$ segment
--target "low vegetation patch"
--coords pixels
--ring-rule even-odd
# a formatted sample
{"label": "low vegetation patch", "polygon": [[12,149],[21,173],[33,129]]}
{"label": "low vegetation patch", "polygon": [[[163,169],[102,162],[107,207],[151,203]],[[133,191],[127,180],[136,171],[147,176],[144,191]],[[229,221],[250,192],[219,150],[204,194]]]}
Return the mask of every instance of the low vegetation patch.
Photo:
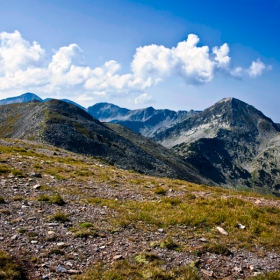
{"label": "low vegetation patch", "polygon": [[55,221],[64,223],[65,222],[69,221],[68,215],[60,211],[58,212],[53,215],[48,217],[47,220],[50,221]]}
{"label": "low vegetation patch", "polygon": [[166,189],[162,187],[157,187],[155,190],[155,194],[161,195],[165,195],[166,193]]}
{"label": "low vegetation patch", "polygon": [[157,247],[157,246],[161,248],[165,248],[171,250],[175,250],[179,251],[179,249],[180,249],[178,244],[176,244],[176,242],[170,237],[164,239],[163,240],[151,242],[150,245],[153,247]]}
{"label": "low vegetation patch", "polygon": [[94,266],[94,267],[84,274],[72,277],[75,280],[98,280],[102,279],[107,280],[125,280],[129,279],[138,280],[152,279],[169,280],[198,280],[200,279],[196,268],[189,266],[166,270],[162,267],[162,262],[158,258],[154,259],[150,259],[145,255],[139,255],[134,258],[127,260],[123,260],[115,262],[110,265],[101,263]]}
{"label": "low vegetation patch", "polygon": [[18,264],[13,260],[11,256],[6,253],[5,251],[1,250],[0,251],[0,279],[11,280],[18,280],[23,279],[23,272],[19,264]]}
{"label": "low vegetation patch", "polygon": [[55,204],[61,206],[62,206],[66,203],[63,198],[62,198],[60,194],[54,194],[53,196],[45,195],[47,194],[43,194],[39,196],[38,201],[43,201]]}
{"label": "low vegetation patch", "polygon": [[271,272],[262,274],[257,276],[251,277],[248,279],[253,280],[279,280],[280,278],[280,271],[275,271],[277,272]]}
{"label": "low vegetation patch", "polygon": [[0,174],[3,175],[10,173],[11,171],[9,167],[5,165],[1,164],[0,167]]}

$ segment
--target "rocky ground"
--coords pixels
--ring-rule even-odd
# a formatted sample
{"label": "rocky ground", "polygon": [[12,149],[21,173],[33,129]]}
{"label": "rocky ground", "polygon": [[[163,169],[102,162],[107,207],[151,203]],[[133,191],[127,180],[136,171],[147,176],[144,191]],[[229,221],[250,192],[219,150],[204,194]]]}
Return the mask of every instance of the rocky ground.
{"label": "rocky ground", "polygon": [[[153,255],[160,259],[162,269],[167,270],[185,265],[192,265],[196,267],[201,279],[244,279],[266,272],[280,270],[280,257],[279,248],[269,249],[258,247],[252,250],[235,246],[230,247],[228,251],[219,253],[204,249],[211,239],[200,231],[196,232],[196,227],[177,224],[169,227],[161,227],[147,223],[141,227],[141,222],[127,224],[123,226],[112,224],[111,220],[118,216],[117,209],[99,202],[103,200],[120,202],[133,201],[152,201],[159,204],[162,198],[151,191],[151,186],[147,184],[142,188],[138,188],[136,179],[141,180],[141,175],[115,169],[91,158],[81,156],[48,146],[37,146],[33,143],[5,140],[1,140],[0,147],[12,147],[16,146],[28,152],[32,146],[33,155],[24,155],[24,151],[7,153],[3,148],[0,154],[1,165],[21,172],[2,173],[0,177],[0,196],[2,200],[0,207],[0,248],[16,258],[25,271],[27,279],[69,279],[86,271],[99,261],[110,264],[125,259],[129,259],[144,253]],[[87,164],[88,168],[95,170],[95,176],[83,178],[79,177],[60,178],[61,174],[49,174],[48,167],[51,162],[61,173],[72,168],[76,173],[79,165],[66,164],[65,160],[71,158],[80,163]],[[237,198],[252,202],[257,207],[269,206],[276,208],[280,207],[279,201],[272,199],[255,196],[242,196],[235,194]],[[187,194],[184,188],[168,188],[164,194],[166,198],[175,198],[182,197]],[[205,198],[213,195],[210,188],[206,191],[194,189],[189,195]],[[161,240],[167,240],[171,234],[171,228],[173,242],[181,249],[177,250],[177,246],[157,246]],[[62,200],[52,201],[54,194],[58,192]],[[159,179],[160,184],[164,187],[165,179]],[[116,175],[120,180],[112,180],[112,174]],[[216,230],[218,238],[224,235]],[[103,177],[107,174],[111,176],[110,179]],[[97,170],[102,177],[97,178]],[[89,203],[89,198],[93,199],[94,203]],[[222,194],[226,198],[230,194]],[[53,158],[61,159],[55,162]]]}

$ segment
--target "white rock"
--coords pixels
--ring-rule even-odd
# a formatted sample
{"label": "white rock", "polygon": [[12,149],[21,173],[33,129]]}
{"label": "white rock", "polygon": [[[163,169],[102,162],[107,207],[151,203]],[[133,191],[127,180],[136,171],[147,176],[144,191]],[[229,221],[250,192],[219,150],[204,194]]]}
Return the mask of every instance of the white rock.
{"label": "white rock", "polygon": [[34,188],[36,190],[41,188],[41,185],[39,184],[35,184],[37,185],[33,186],[33,190]]}
{"label": "white rock", "polygon": [[228,233],[221,227],[217,226],[216,228],[220,233],[224,235],[228,235]]}
{"label": "white rock", "polygon": [[203,237],[199,239],[201,242],[207,242],[207,239]]}
{"label": "white rock", "polygon": [[11,240],[13,240],[17,239],[18,236],[17,235],[13,235],[11,238]]}
{"label": "white rock", "polygon": [[242,223],[238,223],[238,228],[242,229],[246,229],[246,226],[241,224]]}

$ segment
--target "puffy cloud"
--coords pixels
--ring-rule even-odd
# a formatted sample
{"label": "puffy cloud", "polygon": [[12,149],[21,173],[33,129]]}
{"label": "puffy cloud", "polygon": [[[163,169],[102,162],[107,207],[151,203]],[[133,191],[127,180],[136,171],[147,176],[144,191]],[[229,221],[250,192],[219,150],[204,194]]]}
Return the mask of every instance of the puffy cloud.
{"label": "puffy cloud", "polygon": [[163,46],[151,45],[137,48],[134,58],[131,64],[132,69],[135,75],[142,77],[150,77],[163,79],[165,77],[174,75],[183,77],[188,84],[192,84],[205,83],[210,81],[213,79],[216,62],[210,59],[209,54],[209,46],[196,47],[200,39],[196,35],[190,34],[185,42],[179,42],[177,46],[170,49]]}
{"label": "puffy cloud", "polygon": [[140,104],[147,103],[147,102],[152,100],[152,96],[147,94],[148,93],[145,93],[141,95],[136,98],[135,98],[134,102],[136,103],[134,104]]}
{"label": "puffy cloud", "polygon": [[198,35],[189,34],[187,40],[178,43],[175,47],[169,48],[157,45],[149,45],[137,48],[131,64],[131,73],[120,74],[121,66],[118,62],[111,60],[98,67],[94,68],[87,66],[82,49],[76,43],[61,47],[53,53],[51,60],[47,61],[44,49],[36,42],[30,43],[23,38],[18,30],[12,33],[0,32],[0,88],[1,92],[21,89],[26,92],[31,90],[49,95],[65,93],[79,96],[79,100],[88,101],[95,95],[118,94],[123,97],[128,93],[140,95],[134,99],[136,104],[152,101],[152,97],[145,93],[145,89],[150,88],[168,77],[177,76],[182,77],[186,84],[192,84],[196,85],[210,82],[215,76],[216,72],[221,70],[234,77],[241,77],[245,74],[255,78],[270,68],[259,60],[253,61],[251,66],[247,69],[239,67],[232,69],[230,64],[229,47],[226,43],[219,47],[213,47],[212,52],[208,46],[198,46],[199,40]]}
{"label": "puffy cloud", "polygon": [[94,98],[91,96],[85,95],[87,94],[83,94],[81,95],[76,99],[79,101],[83,101],[81,102],[86,101],[92,101]]}
{"label": "puffy cloud", "polygon": [[253,78],[257,77],[258,76],[262,75],[262,73],[266,70],[272,69],[271,68],[271,66],[267,66],[262,62],[261,62],[259,58],[257,61],[253,61],[249,69],[247,70],[250,77]]}
{"label": "puffy cloud", "polygon": [[22,38],[18,30],[13,33],[9,33],[5,32],[0,33],[0,73],[4,73],[8,72],[13,73],[19,70],[25,70],[36,67],[40,66],[44,63],[45,57],[45,52],[37,42],[30,43]]}
{"label": "puffy cloud", "polygon": [[231,59],[228,55],[230,50],[229,49],[228,44],[224,43],[220,48],[216,47],[213,48],[213,53],[216,55],[215,60],[216,61],[218,62],[218,67],[227,68],[229,65]]}

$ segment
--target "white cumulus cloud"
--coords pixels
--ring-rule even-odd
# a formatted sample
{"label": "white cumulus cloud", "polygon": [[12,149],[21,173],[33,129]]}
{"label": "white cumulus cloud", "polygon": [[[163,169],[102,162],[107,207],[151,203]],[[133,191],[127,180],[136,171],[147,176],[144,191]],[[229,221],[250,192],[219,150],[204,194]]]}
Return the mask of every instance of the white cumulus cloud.
{"label": "white cumulus cloud", "polygon": [[207,46],[198,47],[199,37],[193,34],[190,34],[185,42],[179,42],[177,46],[172,48],[167,48],[163,46],[153,45],[146,46],[137,48],[134,58],[131,64],[132,70],[136,76],[143,77],[151,77],[155,83],[155,79],[163,79],[169,76],[181,76],[185,80],[187,84],[196,84],[210,82],[214,76],[214,72],[217,62],[209,58],[209,47]]}
{"label": "white cumulus cloud", "polygon": [[169,77],[179,76],[188,84],[196,85],[211,82],[215,76],[216,72],[222,70],[231,76],[238,77],[248,75],[252,78],[259,76],[266,70],[271,69],[259,60],[253,61],[250,67],[246,69],[239,67],[231,68],[230,48],[226,43],[219,47],[198,46],[199,40],[198,36],[194,34],[189,34],[187,40],[178,43],[175,47],[169,48],[159,45],[148,45],[137,48],[131,63],[131,72],[120,74],[121,66],[117,61],[111,60],[95,68],[88,66],[82,49],[76,44],[65,45],[53,52],[51,59],[47,60],[46,51],[36,42],[29,42],[23,38],[19,31],[11,33],[4,32],[0,33],[0,92],[23,91],[32,91],[51,96],[62,93],[75,96],[81,100],[88,101],[96,95],[118,94],[123,97],[129,94],[138,94],[134,102],[138,104],[152,100],[151,96],[145,93],[145,89],[152,87]]}
{"label": "white cumulus cloud", "polygon": [[10,33],[4,32],[0,33],[0,73],[7,73],[5,72],[13,73],[19,70],[26,70],[32,68],[37,67],[42,65],[45,59],[45,52],[37,42],[30,43],[22,38],[20,33],[16,30],[14,33]]}
{"label": "white cumulus cloud", "polygon": [[148,93],[143,93],[143,94],[135,98],[134,102],[136,103],[134,104],[142,104],[147,103],[147,102],[152,100],[152,96],[147,94]]}
{"label": "white cumulus cloud", "polygon": [[247,70],[250,77],[253,78],[257,77],[258,76],[262,75],[262,73],[266,70],[272,69],[271,68],[271,66],[267,66],[262,62],[261,62],[259,58],[257,61],[253,61],[249,69]]}

